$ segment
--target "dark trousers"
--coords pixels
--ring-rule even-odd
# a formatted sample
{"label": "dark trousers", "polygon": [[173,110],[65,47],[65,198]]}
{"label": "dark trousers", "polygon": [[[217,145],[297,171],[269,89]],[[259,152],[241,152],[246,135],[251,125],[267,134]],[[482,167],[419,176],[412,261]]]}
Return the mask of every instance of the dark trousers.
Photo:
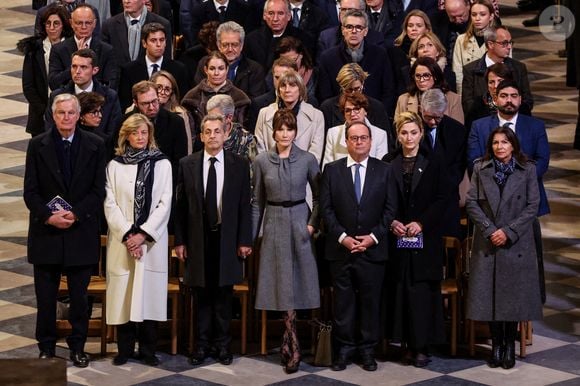
{"label": "dark trousers", "polygon": [[39,349],[46,352],[54,353],[57,339],[56,318],[57,297],[62,273],[66,275],[70,298],[69,321],[72,327],[71,333],[66,340],[70,349],[74,351],[83,351],[87,336],[88,330],[89,312],[88,308],[87,291],[93,265],[86,266],[64,267],[60,265],[48,265],[34,264],[34,280],[37,303],[36,337]]}
{"label": "dark trousers", "polygon": [[213,345],[216,349],[223,348],[228,348],[231,341],[230,330],[230,324],[232,316],[233,286],[219,286],[220,258],[220,250],[221,232],[218,226],[218,230],[210,231],[206,228],[205,271],[205,287],[196,287],[195,290],[197,302],[197,312],[198,348],[209,348]]}
{"label": "dark trousers", "polygon": [[541,229],[541,225],[539,220],[536,216],[532,224],[533,230],[533,234],[537,256],[538,271],[539,277],[539,282],[542,305],[546,303],[546,294],[545,277],[543,255],[543,246]]}
{"label": "dark trousers", "polygon": [[136,339],[139,343],[139,353],[141,357],[148,358],[155,356],[157,337],[157,321],[145,320],[142,322],[130,322],[117,326],[118,346],[119,356],[126,358],[131,358],[134,352]]}
{"label": "dark trousers", "polygon": [[362,257],[362,254],[357,254],[346,261],[330,261],[330,267],[334,289],[334,318],[333,337],[337,347],[335,351],[338,355],[350,356],[357,348],[360,354],[373,354],[375,345],[380,341],[380,312],[381,296],[385,267],[385,262],[372,262]]}

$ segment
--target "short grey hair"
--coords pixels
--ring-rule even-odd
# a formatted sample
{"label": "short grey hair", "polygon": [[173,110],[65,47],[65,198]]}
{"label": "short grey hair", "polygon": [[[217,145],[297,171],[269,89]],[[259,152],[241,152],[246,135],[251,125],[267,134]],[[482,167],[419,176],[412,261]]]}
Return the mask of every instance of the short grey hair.
{"label": "short grey hair", "polygon": [[423,111],[426,111],[439,114],[443,114],[447,108],[447,100],[442,90],[437,88],[425,90],[421,98],[421,107]]}
{"label": "short grey hair", "polygon": [[224,32],[237,33],[240,35],[240,40],[243,45],[245,38],[245,31],[243,27],[237,23],[233,21],[229,21],[219,25],[216,31],[216,35],[217,41],[219,44],[221,34]]}
{"label": "short grey hair", "polygon": [[57,105],[60,103],[67,101],[74,101],[77,112],[80,114],[81,108],[80,103],[78,99],[75,95],[67,93],[62,93],[64,94],[60,94],[55,97],[51,106],[52,113],[54,114],[56,110]]}
{"label": "short grey hair", "polygon": [[[359,8],[357,9],[361,10],[365,10],[366,8],[366,1],[364,0],[359,0]],[[342,1],[342,0],[339,2],[339,6]]]}
{"label": "short grey hair", "polygon": [[233,115],[235,111],[235,106],[233,98],[229,95],[225,94],[219,94],[210,98],[207,102],[206,107],[206,111],[210,111],[217,108],[224,116]]}
{"label": "short grey hair", "polygon": [[[274,0],[267,0],[264,2],[263,13],[265,13],[269,4],[273,1],[276,1]],[[287,6],[287,10],[290,14],[292,12],[291,7],[290,1],[288,0],[279,0],[285,2]]]}
{"label": "short grey hair", "polygon": [[341,25],[344,26],[347,17],[356,17],[363,18],[365,21],[365,27],[368,27],[369,23],[369,18],[367,13],[363,10],[348,10],[341,18]]}
{"label": "short grey hair", "polygon": [[508,28],[505,26],[501,25],[501,26],[494,27],[490,26],[490,27],[485,29],[483,34],[486,47],[487,47],[487,43],[491,41],[491,42],[496,41],[497,37],[497,30],[502,29],[508,32],[509,32]]}

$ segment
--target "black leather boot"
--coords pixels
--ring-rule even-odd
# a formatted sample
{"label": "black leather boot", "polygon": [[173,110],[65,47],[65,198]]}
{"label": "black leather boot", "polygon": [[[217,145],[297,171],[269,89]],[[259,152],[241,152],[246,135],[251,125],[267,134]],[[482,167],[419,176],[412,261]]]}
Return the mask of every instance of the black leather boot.
{"label": "black leather boot", "polygon": [[501,366],[505,369],[509,369],[515,367],[515,340],[517,333],[517,322],[504,322],[505,330],[504,328],[506,347]]}
{"label": "black leather boot", "polygon": [[505,349],[503,323],[495,321],[493,322],[489,322],[489,326],[491,334],[492,345],[491,354],[490,358],[488,362],[489,367],[496,368],[502,365],[503,356]]}

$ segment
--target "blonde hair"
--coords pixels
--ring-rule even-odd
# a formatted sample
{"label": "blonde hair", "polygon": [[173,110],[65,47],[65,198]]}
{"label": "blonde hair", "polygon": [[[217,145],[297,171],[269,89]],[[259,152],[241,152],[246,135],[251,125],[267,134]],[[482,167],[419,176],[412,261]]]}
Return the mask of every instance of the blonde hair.
{"label": "blonde hair", "polygon": [[359,64],[355,63],[347,63],[341,67],[337,75],[336,80],[339,85],[340,89],[345,89],[349,87],[354,81],[359,80],[362,84],[366,80],[369,74],[363,70]]}
{"label": "blonde hair", "polygon": [[409,58],[418,58],[418,49],[419,41],[423,38],[428,38],[433,44],[439,52],[439,54],[436,60],[442,57],[446,57],[446,50],[444,46],[439,39],[436,34],[431,31],[427,31],[417,37],[412,43],[409,50]]}
{"label": "blonde hair", "polygon": [[396,46],[401,46],[405,37],[407,36],[406,28],[410,18],[414,16],[421,17],[425,24],[425,26],[428,31],[432,31],[432,26],[428,15],[424,12],[418,9],[414,9],[408,13],[404,20],[401,34],[395,39],[394,44]]}
{"label": "blonde hair", "polygon": [[148,129],[148,142],[147,147],[150,151],[158,148],[154,138],[154,127],[150,120],[144,115],[139,113],[135,113],[128,117],[123,123],[120,129],[115,154],[119,156],[124,154],[127,148],[129,135],[137,130],[143,125],[146,125]]}
{"label": "blonde hair", "polygon": [[424,136],[424,131],[422,118],[416,112],[410,111],[406,111],[401,113],[395,118],[394,122],[396,130],[397,135],[398,135],[403,126],[408,123],[413,123],[417,125],[421,132],[421,136]]}
{"label": "blonde hair", "polygon": [[497,21],[493,4],[490,0],[476,0],[472,2],[470,10],[469,23],[467,30],[465,34],[465,38],[463,42],[463,47],[467,50],[470,38],[475,35],[475,27],[471,18],[471,10],[474,5],[481,5],[485,6],[488,10],[490,14],[490,24],[484,28],[484,30],[492,26],[496,26]]}

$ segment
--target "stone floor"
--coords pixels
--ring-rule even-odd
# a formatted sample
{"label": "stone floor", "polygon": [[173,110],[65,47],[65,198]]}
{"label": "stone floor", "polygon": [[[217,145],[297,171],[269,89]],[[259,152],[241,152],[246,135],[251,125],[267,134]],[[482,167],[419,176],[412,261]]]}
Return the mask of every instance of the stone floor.
{"label": "stone floor", "polygon": [[[87,347],[94,359],[87,369],[77,369],[68,363],[68,381],[70,385],[265,385],[273,384],[288,385],[483,385],[580,385],[580,226],[580,172],[579,153],[571,147],[576,117],[577,90],[565,88],[565,61],[555,54],[564,44],[548,41],[538,32],[538,28],[523,29],[520,22],[531,15],[516,12],[514,0],[506,0],[502,2],[502,20],[510,27],[515,42],[514,57],[524,61],[528,66],[536,104],[533,113],[546,121],[552,153],[550,165],[545,181],[553,214],[542,218],[548,298],[544,310],[544,321],[534,323],[533,345],[528,347],[528,355],[511,370],[491,369],[484,364],[485,347],[480,347],[475,358],[468,357],[465,346],[460,347],[459,356],[452,358],[446,355],[447,348],[434,352],[432,364],[423,369],[403,366],[395,362],[381,359],[378,371],[369,374],[354,364],[341,373],[304,364],[298,374],[284,375],[274,351],[267,356],[259,356],[256,343],[251,344],[249,356],[236,356],[232,366],[223,366],[210,360],[206,366],[192,369],[183,355],[172,356],[160,351],[161,365],[155,369],[132,361],[128,365],[117,367],[110,365],[116,346],[109,345],[107,358],[100,358],[98,342],[92,338]],[[31,33],[34,17],[28,0],[3,0],[0,5],[0,314],[0,358],[34,358],[38,355],[34,339],[35,301],[30,267],[26,261],[27,210],[22,199],[22,189],[25,155],[28,137],[23,127],[26,121],[26,103],[21,91],[22,58],[15,49],[15,42]],[[63,358],[69,357],[65,343],[59,345],[57,354]]]}

